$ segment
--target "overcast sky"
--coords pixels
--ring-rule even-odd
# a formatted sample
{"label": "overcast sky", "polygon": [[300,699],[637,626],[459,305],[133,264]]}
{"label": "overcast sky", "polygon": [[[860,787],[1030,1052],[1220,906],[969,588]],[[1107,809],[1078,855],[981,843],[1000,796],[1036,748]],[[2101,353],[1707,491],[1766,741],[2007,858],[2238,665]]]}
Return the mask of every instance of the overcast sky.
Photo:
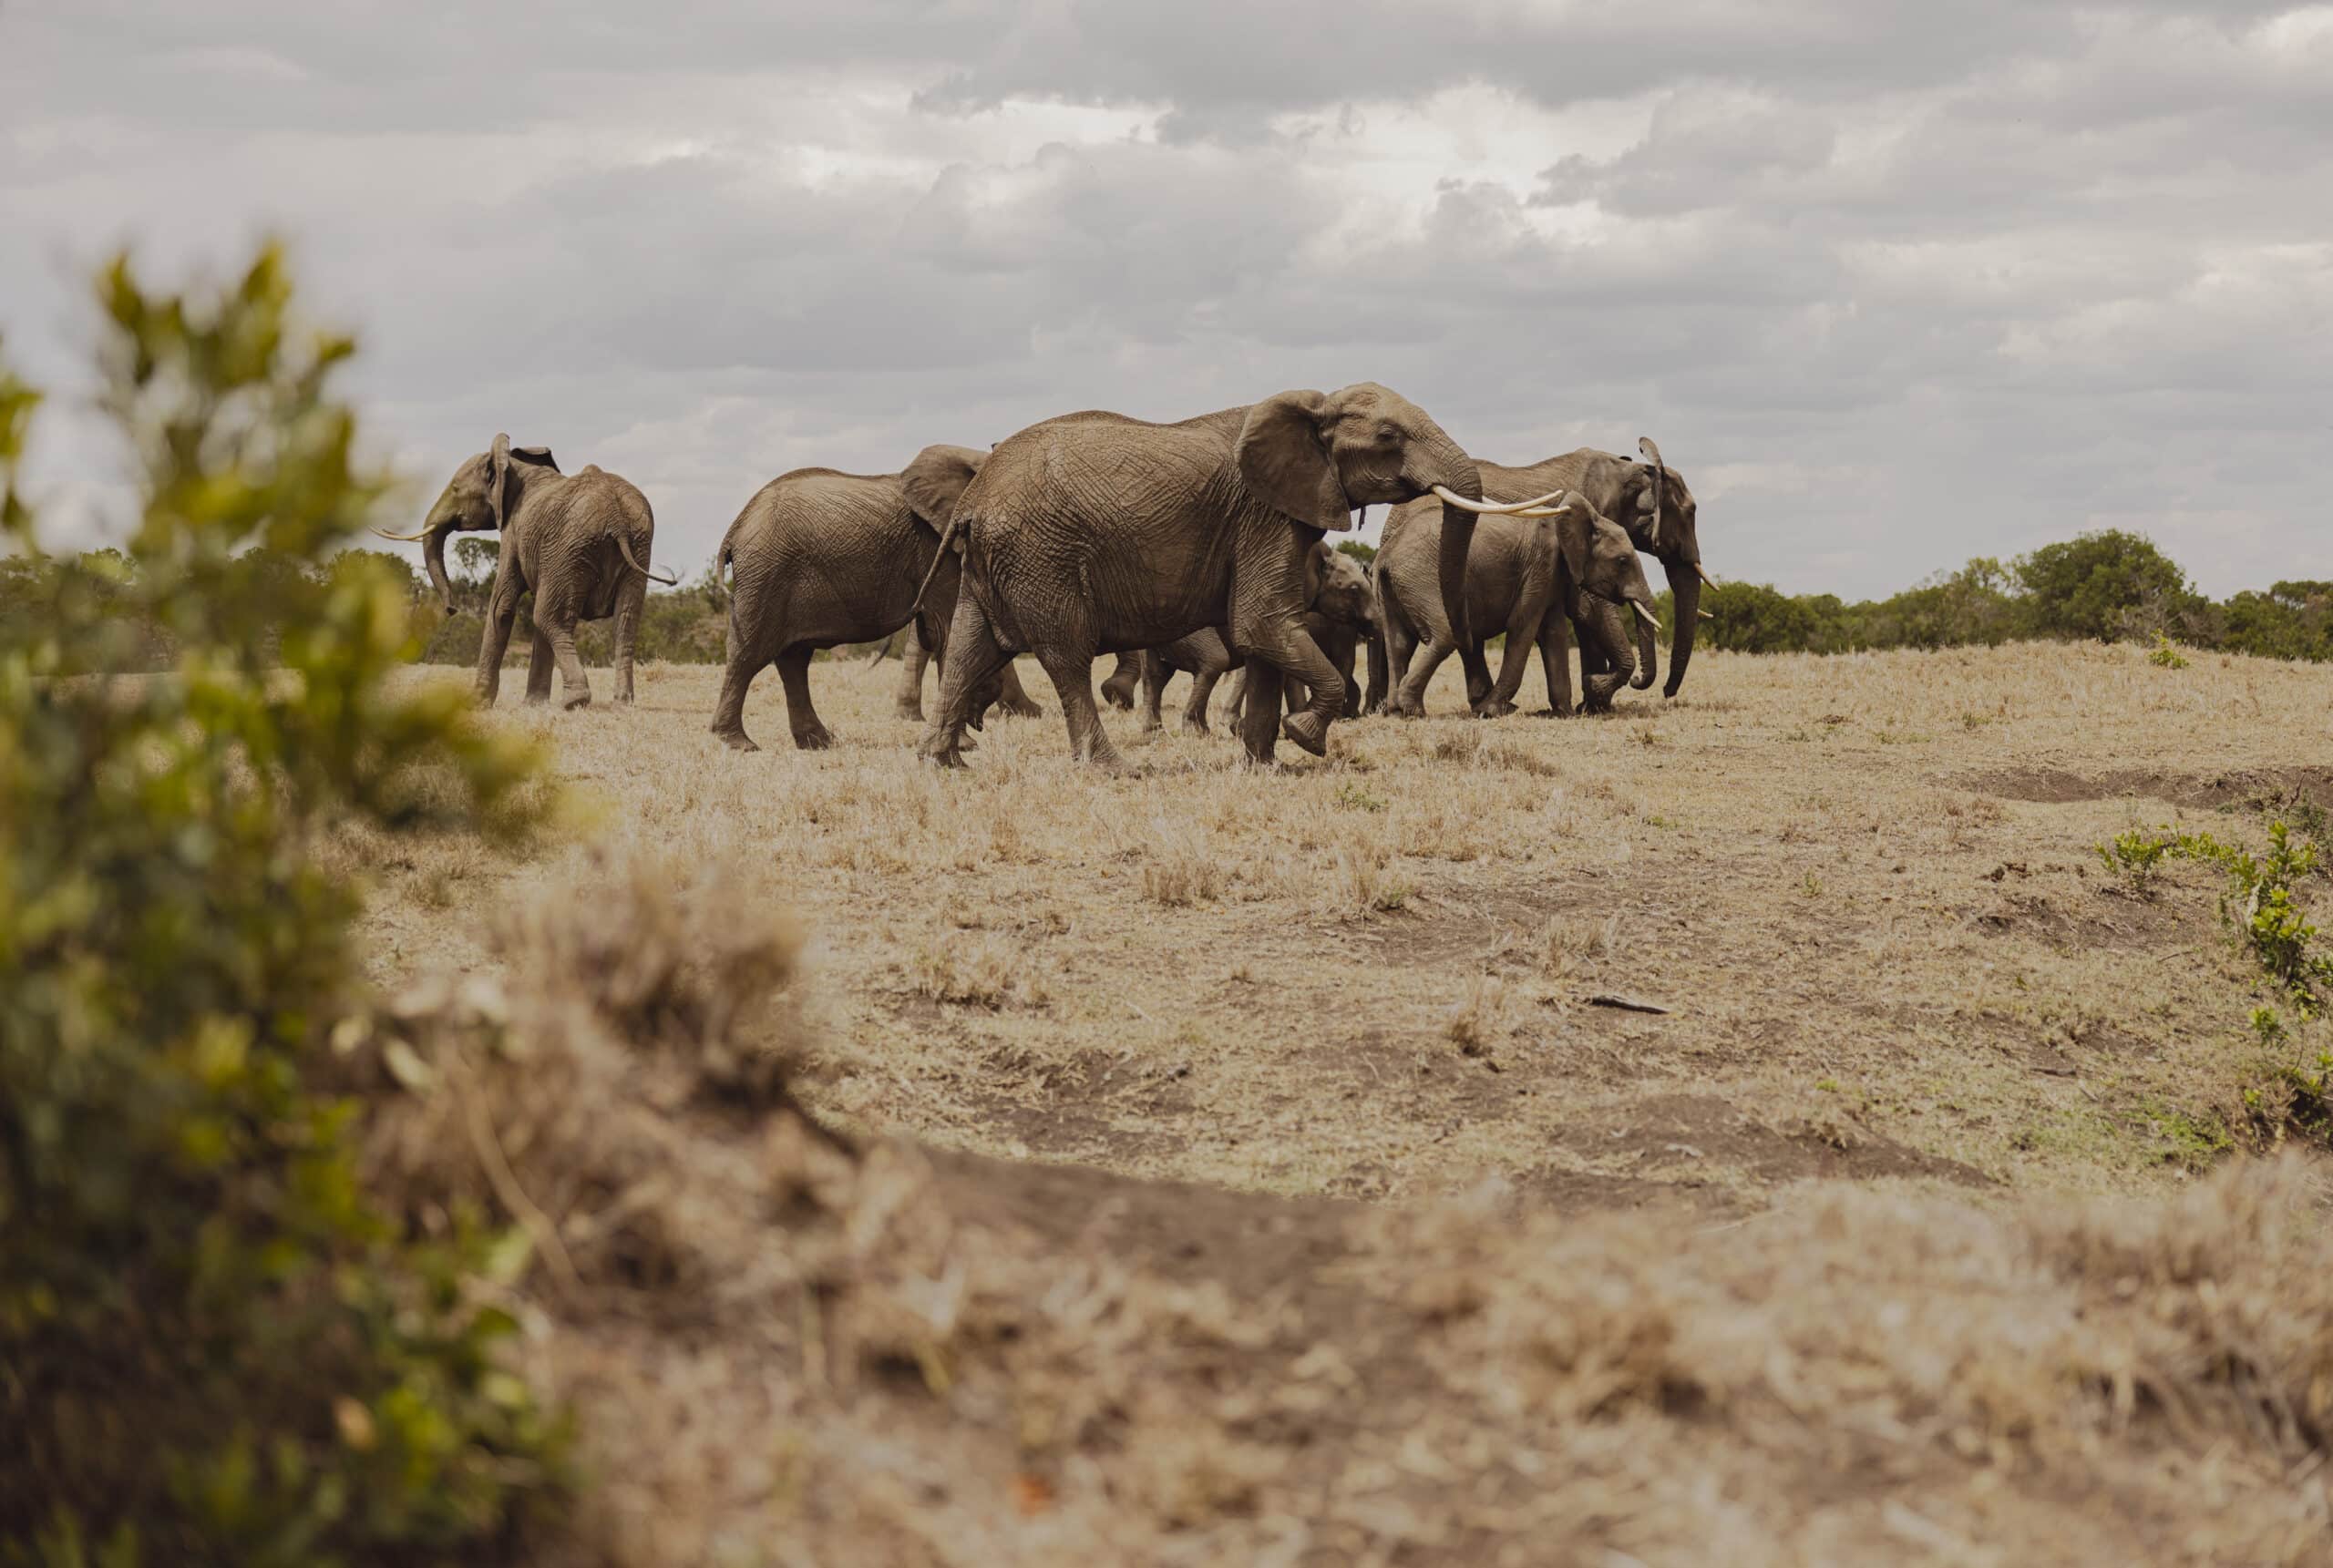
{"label": "overcast sky", "polygon": [[[658,559],[694,573],[756,487],[795,466],[893,471],[928,442],[987,446],[1039,417],[1091,405],[1172,419],[1298,387],[1380,380],[1421,404],[1475,454],[1509,463],[1652,435],[1700,497],[1704,559],[1719,575],[1860,596],[1893,591],[1936,569],[2111,525],[2151,533],[2212,593],[2333,571],[2325,480],[2333,409],[2333,5],[1751,0],[861,0],[828,5],[335,0],[0,0],[0,323],[12,358],[55,388],[77,385],[95,328],[83,278],[112,246],[128,241],[154,276],[236,261],[262,231],[289,237],[311,307],[363,336],[355,380],[373,437],[425,495],[497,431],[629,476],[656,507]],[[74,514],[102,508],[115,458],[70,407],[45,417],[41,478]]]}

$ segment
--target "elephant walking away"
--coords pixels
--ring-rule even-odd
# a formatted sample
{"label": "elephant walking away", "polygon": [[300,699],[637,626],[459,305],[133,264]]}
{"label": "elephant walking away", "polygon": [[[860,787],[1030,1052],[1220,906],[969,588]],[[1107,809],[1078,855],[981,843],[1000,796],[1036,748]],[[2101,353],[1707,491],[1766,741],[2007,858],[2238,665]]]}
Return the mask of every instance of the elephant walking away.
{"label": "elephant walking away", "polygon": [[[748,688],[763,669],[775,663],[784,685],[791,735],[799,749],[827,748],[833,739],[813,707],[807,676],[815,651],[886,637],[915,620],[920,641],[948,667],[948,628],[957,598],[960,571],[954,554],[941,551],[940,528],[988,455],[968,447],[926,446],[900,474],[858,477],[819,467],[793,471],[770,481],[747,502],[721,543],[715,569],[733,572],[725,678],[710,729],[737,751],[758,750],[742,724]],[[983,707],[1012,680],[1010,670],[988,669],[970,700]]]}
{"label": "elephant walking away", "polygon": [[382,536],[402,541],[423,540],[427,572],[449,616],[455,609],[444,559],[447,537],[456,531],[498,530],[501,536],[475,682],[477,695],[488,707],[497,700],[502,661],[522,598],[532,592],[532,640],[526,701],[538,704],[549,699],[554,666],[560,674],[563,706],[570,711],[589,704],[592,696],[574,645],[578,622],[615,617],[614,701],[628,705],[634,700],[633,653],[651,571],[654,518],[645,497],[627,480],[590,465],[572,476],[561,474],[547,446],[513,447],[507,434],[497,434],[490,447],[459,465],[416,534]]}
{"label": "elephant walking away", "polygon": [[[899,717],[920,723],[924,721],[922,692],[925,672],[931,656],[918,630],[916,621],[910,620],[899,639],[903,667],[895,699],[895,712]],[[1002,672],[1000,692],[994,706],[1002,712],[1021,717],[1040,717],[1043,710],[1028,697],[1013,666],[1008,662]],[[879,662],[889,648],[879,649],[870,662]]]}
{"label": "elephant walking away", "polygon": [[[1033,651],[1056,684],[1075,756],[1106,769],[1123,768],[1099,722],[1090,669],[1095,654],[1160,646],[1212,627],[1227,628],[1228,650],[1256,661],[1242,739],[1251,757],[1269,761],[1280,733],[1313,754],[1325,754],[1327,730],[1343,710],[1342,679],[1302,626],[1311,550],[1323,533],[1345,529],[1356,507],[1437,497],[1444,512],[1440,574],[1463,658],[1481,663],[1466,622],[1464,567],[1476,513],[1528,507],[1484,501],[1474,461],[1421,409],[1382,385],[1362,384],[1330,394],[1301,389],[1169,425],[1094,413],[1037,424],[998,445],[961,497],[951,528],[963,538],[963,569],[939,705],[919,749],[939,764],[956,766],[978,684],[1016,651]],[[1304,710],[1280,720],[1282,674],[1300,678],[1311,694]]]}
{"label": "elephant walking away", "polygon": [[[1550,708],[1558,716],[1572,712],[1567,628],[1578,627],[1584,652],[1593,650],[1599,661],[1583,682],[1590,709],[1604,709],[1623,681],[1643,690],[1657,677],[1656,618],[1650,589],[1629,536],[1614,522],[1593,512],[1580,497],[1569,495],[1546,516],[1484,518],[1470,550],[1467,576],[1470,613],[1477,631],[1506,631],[1500,674],[1489,692],[1476,699],[1476,712],[1510,713],[1534,647],[1541,652]],[[1432,508],[1408,515],[1398,509],[1387,525],[1373,574],[1392,678],[1403,694],[1420,694],[1452,643],[1433,577],[1442,518]]]}
{"label": "elephant walking away", "polygon": [[[1357,719],[1362,713],[1361,688],[1352,676],[1356,654],[1362,641],[1376,638],[1374,601],[1368,572],[1350,555],[1330,548],[1324,540],[1316,544],[1307,579],[1311,586],[1303,618],[1305,631],[1328,657],[1341,677],[1341,717]],[[1210,733],[1206,712],[1216,682],[1226,671],[1237,671],[1228,712],[1240,713],[1247,683],[1247,660],[1230,651],[1222,628],[1199,632],[1162,648],[1145,651],[1141,657],[1143,682],[1140,726],[1146,733],[1161,729],[1160,699],[1175,670],[1190,671],[1195,682],[1183,712],[1183,728],[1193,733]],[[1300,712],[1311,701],[1310,689],[1292,680],[1287,683],[1290,712]]]}

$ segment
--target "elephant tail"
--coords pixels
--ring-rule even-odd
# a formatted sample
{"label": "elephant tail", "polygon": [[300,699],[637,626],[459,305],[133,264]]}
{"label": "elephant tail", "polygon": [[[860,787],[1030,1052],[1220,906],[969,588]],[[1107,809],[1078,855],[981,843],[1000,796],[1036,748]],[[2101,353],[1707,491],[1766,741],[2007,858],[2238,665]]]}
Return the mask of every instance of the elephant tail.
{"label": "elephant tail", "polygon": [[616,540],[624,560],[630,568],[654,581],[668,586],[676,586],[678,582],[677,575],[660,575],[635,559],[630,548],[629,539],[623,531],[619,529],[616,534]]}
{"label": "elephant tail", "polygon": [[924,598],[941,562],[950,551],[958,526],[959,518],[951,515],[941,532],[938,548],[920,584],[911,608],[915,610],[920,610]]}

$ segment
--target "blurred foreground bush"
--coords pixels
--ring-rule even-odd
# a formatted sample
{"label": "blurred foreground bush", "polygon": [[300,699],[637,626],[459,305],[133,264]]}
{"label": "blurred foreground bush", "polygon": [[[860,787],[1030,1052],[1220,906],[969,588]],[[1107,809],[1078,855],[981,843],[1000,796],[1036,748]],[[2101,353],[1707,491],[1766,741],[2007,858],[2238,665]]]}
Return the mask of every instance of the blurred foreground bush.
{"label": "blurred foreground bush", "polygon": [[319,834],[352,821],[391,831],[452,822],[511,835],[526,828],[535,759],[478,726],[460,692],[387,684],[418,651],[406,590],[376,556],[327,553],[365,522],[385,483],[352,462],[355,419],[328,386],[352,345],[298,329],[281,259],[270,249],[233,284],[180,298],[146,293],[123,261],[102,277],[104,405],[135,456],[142,507],[125,550],[50,560],[15,482],[36,396],[0,370],[0,495],[15,588],[39,582],[41,603],[0,616],[0,1562],[12,1564],[365,1563],[500,1561],[560,1481],[557,1436],[522,1383],[495,1359],[514,1320],[482,1296],[524,1262],[524,1247],[453,1207],[421,1229],[387,1217],[357,1179],[355,1107],[322,1089],[335,1041],[365,1028],[349,894],[307,864]]}

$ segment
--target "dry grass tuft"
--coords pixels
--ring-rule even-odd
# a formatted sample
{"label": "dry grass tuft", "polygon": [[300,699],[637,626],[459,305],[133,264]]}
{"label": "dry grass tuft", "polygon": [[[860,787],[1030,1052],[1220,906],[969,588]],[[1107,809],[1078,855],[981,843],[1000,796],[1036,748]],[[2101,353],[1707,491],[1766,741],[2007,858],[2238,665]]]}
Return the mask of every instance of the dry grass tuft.
{"label": "dry grass tuft", "polygon": [[1228,878],[1215,851],[1199,833],[1178,831],[1160,820],[1142,871],[1142,893],[1150,902],[1171,907],[1214,902],[1222,897]]}

